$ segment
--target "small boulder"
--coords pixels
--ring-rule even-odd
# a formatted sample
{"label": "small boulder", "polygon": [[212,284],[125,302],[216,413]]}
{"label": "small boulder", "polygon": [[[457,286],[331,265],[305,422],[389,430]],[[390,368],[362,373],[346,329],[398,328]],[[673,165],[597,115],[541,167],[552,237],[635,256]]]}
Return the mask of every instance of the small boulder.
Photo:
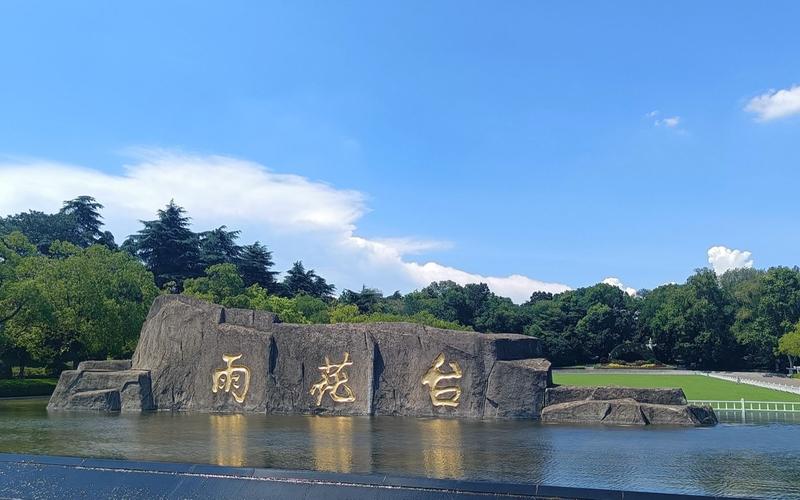
{"label": "small boulder", "polygon": [[552,423],[599,423],[611,425],[668,425],[691,426],[714,425],[718,422],[712,408],[683,405],[668,405],[640,403],[632,399],[617,399],[615,400],[592,400],[570,401],[547,406],[543,409],[541,418],[543,422]]}
{"label": "small boulder", "polygon": [[686,405],[687,403],[683,390],[679,388],[631,388],[604,386],[598,387],[569,386],[559,386],[546,389],[546,405],[557,404],[571,401],[590,400],[603,400],[632,399],[640,403],[675,405]]}

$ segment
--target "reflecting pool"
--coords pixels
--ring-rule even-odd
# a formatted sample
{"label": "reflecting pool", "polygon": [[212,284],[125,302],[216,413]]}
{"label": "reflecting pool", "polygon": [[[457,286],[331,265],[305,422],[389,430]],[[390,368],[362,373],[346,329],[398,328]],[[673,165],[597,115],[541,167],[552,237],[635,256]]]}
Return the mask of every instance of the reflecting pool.
{"label": "reflecting pool", "polygon": [[109,414],[82,412],[46,412],[46,399],[0,400],[0,452],[64,455],[294,469],[299,469],[532,483],[584,487],[779,498],[800,497],[800,425],[783,423],[723,424],[713,428],[640,428],[544,425],[529,421],[480,421],[386,417],[324,417],[169,413]]}

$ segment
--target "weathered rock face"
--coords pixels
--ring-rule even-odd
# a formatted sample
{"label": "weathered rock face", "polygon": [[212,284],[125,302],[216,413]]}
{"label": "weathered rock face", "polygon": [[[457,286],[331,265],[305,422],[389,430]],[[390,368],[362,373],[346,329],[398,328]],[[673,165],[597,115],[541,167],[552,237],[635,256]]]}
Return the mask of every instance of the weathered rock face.
{"label": "weathered rock face", "polygon": [[714,411],[709,407],[688,406],[682,389],[638,389],[607,387],[579,387],[561,386],[546,389],[545,404],[541,416],[542,422],[555,423],[598,423],[614,425],[677,425],[688,426],[715,425],[717,421]]}
{"label": "weathered rock face", "polygon": [[154,409],[151,394],[150,374],[146,371],[130,369],[130,361],[114,361],[104,362],[95,361],[80,363],[77,370],[63,372],[48,405],[48,409],[79,409],[113,411],[137,411]]}
{"label": "weathered rock face", "polygon": [[601,400],[632,399],[638,402],[643,403],[671,405],[686,405],[687,403],[683,390],[679,388],[637,388],[603,387],[564,386],[547,388],[545,405],[550,405],[574,401],[587,400]]}
{"label": "weathered rock face", "polygon": [[226,308],[183,296],[170,295],[155,299],[129,367],[125,362],[84,362],[77,371],[64,372],[50,403],[50,409],[76,408],[121,409],[133,408],[132,376],[137,375],[141,409],[357,415],[447,416],[481,418],[538,418],[544,403],[544,392],[550,381],[550,362],[540,358],[540,344],[536,338],[507,334],[492,335],[444,330],[406,323],[311,325],[280,324],[271,313]]}

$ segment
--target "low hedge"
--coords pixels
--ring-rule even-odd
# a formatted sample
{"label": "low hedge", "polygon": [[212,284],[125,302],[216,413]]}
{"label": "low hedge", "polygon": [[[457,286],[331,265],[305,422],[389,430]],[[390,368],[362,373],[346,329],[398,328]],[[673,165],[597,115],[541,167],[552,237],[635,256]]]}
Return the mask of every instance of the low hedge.
{"label": "low hedge", "polygon": [[6,397],[48,396],[53,392],[57,383],[57,379],[36,378],[32,379],[0,379],[0,398]]}

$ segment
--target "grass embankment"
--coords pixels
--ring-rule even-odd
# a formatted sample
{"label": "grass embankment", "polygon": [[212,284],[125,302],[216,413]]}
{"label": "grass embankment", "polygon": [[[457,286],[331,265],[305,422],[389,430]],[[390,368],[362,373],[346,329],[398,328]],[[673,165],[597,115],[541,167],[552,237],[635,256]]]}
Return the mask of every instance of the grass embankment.
{"label": "grass embankment", "polygon": [[0,379],[0,398],[5,397],[46,396],[52,394],[59,379],[51,378],[32,378],[30,379]]}
{"label": "grass embankment", "polygon": [[679,387],[683,389],[687,399],[702,400],[739,400],[743,398],[750,401],[800,401],[800,395],[743,384],[739,384],[700,375],[670,375],[648,374],[561,373],[553,371],[553,382],[562,385],[587,386],[610,386],[644,388],[662,388]]}

